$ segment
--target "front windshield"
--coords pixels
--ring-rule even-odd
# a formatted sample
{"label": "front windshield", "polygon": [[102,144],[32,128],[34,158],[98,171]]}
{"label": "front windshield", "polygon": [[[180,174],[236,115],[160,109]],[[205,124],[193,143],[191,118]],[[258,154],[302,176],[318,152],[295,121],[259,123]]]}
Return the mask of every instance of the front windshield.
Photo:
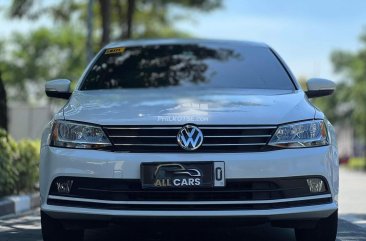
{"label": "front windshield", "polygon": [[120,88],[173,88],[186,87],[219,88],[258,89],[293,90],[294,86],[283,66],[269,48],[242,45],[234,46],[229,46],[213,44],[178,44],[176,45],[153,45],[133,47],[106,49],[91,68],[80,86],[81,90],[115,89]]}

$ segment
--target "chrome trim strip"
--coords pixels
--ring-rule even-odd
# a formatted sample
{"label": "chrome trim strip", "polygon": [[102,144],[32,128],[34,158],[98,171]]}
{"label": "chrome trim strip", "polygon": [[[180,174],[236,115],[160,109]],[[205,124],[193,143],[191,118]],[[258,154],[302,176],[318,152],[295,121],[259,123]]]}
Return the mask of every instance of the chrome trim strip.
{"label": "chrome trim strip", "polygon": [[[233,144],[202,144],[202,146],[254,146],[258,145],[263,146],[261,145],[266,145],[266,143],[235,143]],[[138,143],[136,144],[126,143],[120,144],[116,143],[115,146],[177,146],[178,148],[178,144],[142,144]]]}
{"label": "chrome trim strip", "polygon": [[[245,129],[274,129],[278,127],[276,126],[241,126],[243,127],[237,126],[232,126],[234,127],[228,126],[220,126],[216,127],[206,126],[197,126],[201,129]],[[176,130],[183,128],[180,126],[169,126],[159,127],[155,126],[149,127],[111,127],[105,126],[102,128],[109,130],[131,130],[150,129],[178,129]]]}
{"label": "chrome trim strip", "polygon": [[225,144],[227,143],[223,144],[207,144],[203,143],[202,146],[249,146],[262,145],[266,145],[266,143],[235,143],[231,144],[229,143]]}
{"label": "chrome trim strip", "polygon": [[90,202],[95,203],[114,204],[149,205],[205,205],[214,204],[212,205],[219,204],[225,205],[236,204],[265,204],[278,203],[298,201],[314,200],[318,199],[327,198],[331,198],[331,194],[325,194],[321,195],[311,196],[305,197],[293,198],[279,199],[273,200],[241,201],[118,201],[102,200],[94,199],[76,198],[51,195],[48,196],[48,199],[64,200],[69,201]]}
{"label": "chrome trim strip", "polygon": [[[118,126],[114,127],[110,126],[103,127],[108,130],[111,135],[107,136],[114,142],[115,147],[122,146],[129,147],[127,146],[146,147],[179,147],[178,143],[168,143],[177,138],[174,134],[172,136],[171,134],[159,136],[160,135],[147,135],[143,132],[141,136],[131,133],[133,135],[129,135],[126,133],[120,133],[123,135],[118,135],[118,133],[112,131],[125,130],[179,130],[182,128],[179,126],[142,126],[138,127]],[[276,129],[278,126],[203,126],[199,129],[208,130],[212,129],[221,130],[223,135],[205,135],[205,138],[211,139],[214,138],[220,139],[233,138],[240,141],[240,138],[269,138],[273,135],[267,133],[250,135],[243,133],[244,135],[239,134],[237,135],[230,135],[228,132],[225,136],[225,131],[234,129],[241,130]],[[260,140],[263,142],[257,143],[239,143],[230,143],[231,142],[238,142],[236,141],[230,141],[228,143],[224,143],[227,141],[220,141],[216,144],[205,144],[204,142],[202,146],[209,147],[220,147],[249,146],[263,146],[267,145],[267,140]],[[154,143],[149,144],[142,141],[140,143],[130,143],[133,142],[128,140],[133,140],[134,138],[142,140],[145,138],[149,138],[156,139],[161,138],[165,138],[170,141],[164,143],[166,144]],[[117,138],[129,138],[127,139],[119,139]]]}
{"label": "chrome trim strip", "polygon": [[338,207],[336,203],[332,201],[332,203],[316,205],[287,208],[278,208],[262,210],[259,209],[255,210],[222,210],[204,211],[200,210],[196,211],[190,211],[186,210],[178,211],[165,211],[159,210],[155,211],[143,210],[144,211],[136,210],[109,210],[103,209],[81,208],[62,206],[49,205],[44,202],[40,208],[52,217],[62,219],[68,219],[73,218],[79,220],[81,217],[86,219],[88,218],[106,220],[110,220],[111,217],[129,217],[133,216],[140,217],[195,217],[243,217],[264,217],[270,220],[292,220],[296,219],[300,220],[309,219],[317,219],[329,217]]}
{"label": "chrome trim strip", "polygon": [[[206,135],[203,137],[208,138],[250,138],[267,137],[271,137],[271,135],[230,135],[216,136]],[[176,136],[135,136],[137,135],[133,136],[115,135],[111,135],[108,137],[113,138],[176,138]]]}
{"label": "chrome trim strip", "polygon": [[242,127],[232,127],[228,126],[216,127],[211,127],[199,126],[200,129],[225,129],[223,130],[228,129],[275,129],[278,127],[274,126],[265,126],[249,127],[244,126]]}
{"label": "chrome trim strip", "polygon": [[113,144],[116,146],[174,146],[178,147],[178,143],[176,144],[138,144],[125,143],[121,144]]}
{"label": "chrome trim strip", "polygon": [[176,126],[172,127],[167,126],[165,127],[103,127],[104,129],[111,130],[132,130],[149,129],[176,129],[178,130],[182,128],[183,127],[174,127]]}
{"label": "chrome trim strip", "polygon": [[266,137],[271,137],[271,135],[231,135],[215,136],[206,135],[203,137],[208,138],[249,138]]}

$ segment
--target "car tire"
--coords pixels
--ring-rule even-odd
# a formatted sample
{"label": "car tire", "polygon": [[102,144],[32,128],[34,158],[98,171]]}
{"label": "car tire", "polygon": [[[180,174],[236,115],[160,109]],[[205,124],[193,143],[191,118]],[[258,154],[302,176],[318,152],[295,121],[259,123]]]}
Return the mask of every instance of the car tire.
{"label": "car tire", "polygon": [[315,227],[310,229],[295,229],[296,240],[299,241],[336,241],[338,222],[338,211],[337,211],[327,218],[319,220]]}
{"label": "car tire", "polygon": [[41,223],[43,240],[46,241],[82,241],[84,237],[84,230],[80,229],[76,230],[69,230],[64,228],[61,222],[53,218],[52,218],[45,213],[41,211]]}

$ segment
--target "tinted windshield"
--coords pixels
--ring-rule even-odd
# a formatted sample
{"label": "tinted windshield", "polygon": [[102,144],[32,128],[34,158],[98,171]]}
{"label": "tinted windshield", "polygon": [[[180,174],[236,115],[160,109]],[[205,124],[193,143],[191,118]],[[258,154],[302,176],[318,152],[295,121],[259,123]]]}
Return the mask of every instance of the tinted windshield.
{"label": "tinted windshield", "polygon": [[107,49],[94,64],[79,88],[83,90],[110,89],[115,88],[158,88],[195,86],[207,88],[230,88],[253,89],[272,89],[293,90],[294,86],[285,70],[279,61],[269,48],[262,47],[240,46],[229,47],[222,45],[204,44],[183,44],[179,45],[154,45],[134,47]]}

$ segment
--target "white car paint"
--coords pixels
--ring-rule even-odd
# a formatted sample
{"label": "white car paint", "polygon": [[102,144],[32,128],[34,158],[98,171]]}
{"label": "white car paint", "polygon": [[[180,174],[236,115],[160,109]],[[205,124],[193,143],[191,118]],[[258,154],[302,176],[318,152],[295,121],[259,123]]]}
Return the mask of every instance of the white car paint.
{"label": "white car paint", "polygon": [[[277,220],[284,219],[322,218],[327,217],[338,208],[338,192],[339,188],[338,165],[338,155],[334,130],[330,123],[325,120],[328,124],[331,144],[327,146],[296,149],[285,149],[262,152],[232,153],[185,153],[181,155],[174,153],[125,153],[94,150],[69,149],[49,146],[49,137],[51,132],[52,120],[46,128],[42,136],[40,175],[41,209],[52,217],[64,218],[110,219],[116,216],[156,216],[223,217],[238,216],[247,217],[262,216]],[[88,208],[62,207],[47,204],[48,194],[52,180],[59,176],[72,176],[101,178],[140,179],[140,163],[145,162],[158,162],[170,163],[175,162],[218,161],[225,161],[225,178],[266,178],[316,175],[323,176],[329,184],[333,202],[329,204],[265,210],[209,211],[146,211],[108,210]],[[54,120],[69,120],[101,125],[182,125],[187,124],[187,119],[177,117],[199,117],[196,124],[217,125],[279,125],[292,122],[317,119],[325,119],[324,114],[311,104],[301,89],[293,91],[277,90],[243,90],[225,89],[215,90],[205,89],[193,91],[187,91],[183,90],[171,93],[160,90],[109,90],[79,91],[80,80],[68,103],[55,115]],[[133,43],[125,42],[126,46]],[[279,198],[278,202],[285,202]]]}
{"label": "white car paint", "polygon": [[93,123],[101,125],[117,125],[121,123],[125,125],[153,125],[151,124],[183,125],[187,123],[183,119],[179,122],[179,118],[173,119],[167,123],[162,122],[165,116],[198,116],[207,117],[202,119],[203,124],[222,124],[233,125],[238,124],[245,125],[249,124],[266,125],[279,124],[303,120],[314,119],[315,113],[316,112],[313,106],[309,104],[303,91],[269,90],[234,90],[230,89],[216,90],[203,89],[194,91],[190,90],[179,90],[172,92],[157,89],[141,90],[122,90],[74,91],[72,98],[63,109],[63,118],[70,120]]}

